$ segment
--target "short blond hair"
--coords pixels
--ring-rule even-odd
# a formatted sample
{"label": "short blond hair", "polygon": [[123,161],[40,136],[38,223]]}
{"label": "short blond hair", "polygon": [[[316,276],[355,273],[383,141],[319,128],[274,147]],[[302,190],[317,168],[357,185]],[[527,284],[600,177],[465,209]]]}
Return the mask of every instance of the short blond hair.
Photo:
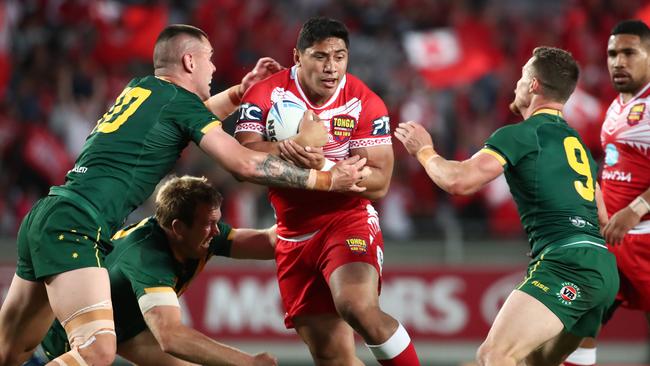
{"label": "short blond hair", "polygon": [[194,215],[196,207],[203,202],[216,208],[220,207],[222,200],[222,196],[205,177],[198,177],[185,175],[181,177],[174,176],[164,183],[157,194],[155,202],[156,206],[155,216],[159,224],[164,227],[170,228],[173,220],[178,219],[190,226],[193,224]]}

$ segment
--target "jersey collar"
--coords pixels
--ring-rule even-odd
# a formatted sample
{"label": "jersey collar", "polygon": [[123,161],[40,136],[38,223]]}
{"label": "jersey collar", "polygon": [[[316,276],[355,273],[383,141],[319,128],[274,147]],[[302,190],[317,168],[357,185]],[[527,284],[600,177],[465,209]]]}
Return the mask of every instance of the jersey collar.
{"label": "jersey collar", "polygon": [[330,98],[330,99],[321,106],[317,107],[313,105],[303,91],[300,85],[297,74],[297,65],[293,65],[291,69],[291,77],[294,81],[297,89],[305,103],[310,107],[310,109],[316,110],[323,109],[331,105],[337,99],[340,92],[346,84],[346,75],[344,75],[335,92]]}
{"label": "jersey collar", "polygon": [[648,83],[635,95],[626,103],[623,103],[622,94],[619,93],[618,97],[616,99],[618,103],[621,107],[624,107],[628,105],[632,102],[648,92],[648,90],[650,87],[650,83]]}
{"label": "jersey collar", "polygon": [[531,117],[540,114],[549,114],[563,118],[563,114],[562,111],[556,109],[550,108],[542,108],[537,110],[532,113]]}

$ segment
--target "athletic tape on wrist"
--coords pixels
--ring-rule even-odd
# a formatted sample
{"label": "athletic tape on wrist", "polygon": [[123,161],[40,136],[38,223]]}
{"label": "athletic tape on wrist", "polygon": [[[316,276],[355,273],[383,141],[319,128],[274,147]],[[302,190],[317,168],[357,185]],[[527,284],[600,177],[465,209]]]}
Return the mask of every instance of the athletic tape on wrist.
{"label": "athletic tape on wrist", "polygon": [[639,196],[638,196],[627,206],[638,215],[643,216],[649,212],[650,212],[650,205],[643,197]]}
{"label": "athletic tape on wrist", "polygon": [[323,168],[322,167],[321,171],[328,171],[336,164],[334,161],[327,159],[325,159],[325,162]]}
{"label": "athletic tape on wrist", "polygon": [[425,167],[431,159],[435,158],[435,157],[439,156],[435,151],[432,146],[428,145],[423,147],[416,153],[416,157],[421,164]]}

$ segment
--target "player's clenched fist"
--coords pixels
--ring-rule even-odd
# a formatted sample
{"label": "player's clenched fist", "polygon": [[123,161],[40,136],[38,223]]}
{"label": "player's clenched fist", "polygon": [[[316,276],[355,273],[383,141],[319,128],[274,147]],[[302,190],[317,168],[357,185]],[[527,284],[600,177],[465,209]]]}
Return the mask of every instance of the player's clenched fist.
{"label": "player's clenched fist", "polygon": [[261,353],[254,356],[253,366],[277,366],[278,364],[277,359],[273,356],[271,354],[264,352],[266,353]]}
{"label": "player's clenched fist", "polygon": [[325,145],[328,141],[328,131],[317,115],[312,110],[306,110],[300,123],[298,133],[293,140],[304,147],[308,146],[321,147]]}
{"label": "player's clenched fist", "polygon": [[366,162],[366,158],[361,158],[356,155],[335,164],[330,171],[332,180],[331,182],[330,191],[342,191],[363,192],[367,188],[356,185],[371,174],[370,168],[365,166]]}
{"label": "player's clenched fist", "polygon": [[395,137],[403,143],[409,154],[414,155],[423,148],[427,146],[433,147],[433,143],[430,135],[423,126],[410,120],[409,122],[400,123],[395,131]]}

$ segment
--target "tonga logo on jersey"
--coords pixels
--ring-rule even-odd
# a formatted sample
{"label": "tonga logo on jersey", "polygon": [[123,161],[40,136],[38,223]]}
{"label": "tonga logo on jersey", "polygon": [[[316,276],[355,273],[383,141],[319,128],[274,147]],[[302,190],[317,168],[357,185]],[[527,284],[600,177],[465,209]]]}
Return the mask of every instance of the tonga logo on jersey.
{"label": "tonga logo on jersey", "polygon": [[336,142],[345,142],[349,140],[357,122],[355,118],[349,115],[337,115],[331,118],[331,134],[333,138]]}
{"label": "tonga logo on jersey", "polygon": [[571,282],[563,282],[561,288],[558,293],[556,293],[557,297],[561,303],[567,305],[571,305],[573,301],[577,299],[581,296],[581,292],[578,286]]}
{"label": "tonga logo on jersey", "polygon": [[362,255],[367,253],[367,243],[365,239],[357,238],[348,238],[350,239],[346,239],[346,243],[351,251],[355,254]]}
{"label": "tonga logo on jersey", "polygon": [[628,125],[633,126],[637,125],[639,122],[643,117],[646,107],[645,103],[638,103],[631,107],[629,114],[628,112],[627,121]]}

